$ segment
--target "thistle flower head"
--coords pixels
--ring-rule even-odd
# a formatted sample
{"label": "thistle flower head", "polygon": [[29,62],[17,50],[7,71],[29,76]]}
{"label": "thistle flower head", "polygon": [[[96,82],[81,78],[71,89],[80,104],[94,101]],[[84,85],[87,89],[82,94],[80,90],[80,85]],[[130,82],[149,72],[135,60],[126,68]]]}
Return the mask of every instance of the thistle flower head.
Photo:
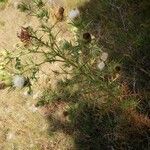
{"label": "thistle flower head", "polygon": [[21,42],[25,43],[29,43],[31,41],[31,37],[28,30],[28,27],[21,27],[21,29],[20,33],[17,33],[18,38],[22,41]]}
{"label": "thistle flower head", "polygon": [[90,43],[91,41],[91,34],[87,32],[83,34],[83,39],[85,43]]}
{"label": "thistle flower head", "polygon": [[105,62],[106,61],[108,57],[108,53],[107,52],[103,52],[101,56],[101,60]]}
{"label": "thistle flower head", "polygon": [[80,14],[79,10],[77,8],[72,10],[71,10],[68,15],[68,17],[72,20],[76,19]]}
{"label": "thistle flower head", "polygon": [[59,7],[59,8],[56,14],[55,15],[55,16],[57,20],[58,21],[62,21],[64,17],[64,10],[66,10],[62,7]]}
{"label": "thistle flower head", "polygon": [[119,65],[115,67],[115,71],[118,72],[122,71],[121,70],[121,65],[120,67]]}
{"label": "thistle flower head", "polygon": [[16,75],[15,77],[14,75],[13,82],[14,87],[19,88],[23,88],[25,83],[25,77],[18,75]]}
{"label": "thistle flower head", "polygon": [[101,60],[98,64],[98,66],[97,66],[100,71],[104,69],[105,65],[106,64],[102,61]]}
{"label": "thistle flower head", "polygon": [[63,14],[64,12],[64,8],[63,7],[59,7],[58,12],[60,13],[58,14]]}
{"label": "thistle flower head", "polygon": [[5,88],[6,87],[5,83],[0,81],[0,90]]}

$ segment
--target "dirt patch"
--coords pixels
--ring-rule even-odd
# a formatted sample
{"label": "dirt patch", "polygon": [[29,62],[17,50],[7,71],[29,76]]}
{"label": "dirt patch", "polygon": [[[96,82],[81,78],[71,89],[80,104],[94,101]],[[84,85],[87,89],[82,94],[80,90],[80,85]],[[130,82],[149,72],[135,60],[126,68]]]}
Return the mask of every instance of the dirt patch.
{"label": "dirt patch", "polygon": [[[52,137],[50,136],[52,133],[50,129],[51,128],[51,124],[41,111],[40,109],[35,107],[36,99],[37,98],[33,99],[33,96],[27,95],[24,90],[17,91],[12,91],[8,92],[8,89],[4,90],[0,90],[0,150],[7,150],[18,149],[27,150],[25,149],[32,150],[63,150],[70,149],[72,143],[72,138],[64,133],[60,131],[54,132]],[[33,17],[26,16],[25,14],[18,11],[17,8],[18,3],[21,0],[13,0],[8,2],[5,6],[5,9],[0,10],[0,50],[6,49],[10,51],[17,51],[16,45],[21,44],[19,38],[17,37],[17,33],[20,29],[21,26],[30,26],[36,28],[38,25],[38,21]],[[60,65],[56,64],[49,66],[46,64],[42,69],[47,73],[51,73],[51,81],[50,82],[54,85],[56,82],[56,77],[51,72],[53,68],[58,69]],[[41,72],[40,76],[40,80],[39,84],[35,86],[39,91],[41,86],[44,87],[44,82],[47,82],[48,78]],[[55,115],[61,117],[59,112]],[[35,92],[34,95],[36,97],[37,92]]]}

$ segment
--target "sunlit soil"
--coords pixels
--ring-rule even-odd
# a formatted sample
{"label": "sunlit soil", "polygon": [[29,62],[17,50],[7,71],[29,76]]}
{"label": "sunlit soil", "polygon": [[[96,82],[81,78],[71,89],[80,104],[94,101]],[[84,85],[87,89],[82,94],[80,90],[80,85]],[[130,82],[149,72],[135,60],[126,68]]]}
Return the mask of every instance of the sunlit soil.
{"label": "sunlit soil", "polygon": [[[13,150],[17,149],[18,150],[65,150],[70,148],[73,144],[72,140],[70,136],[65,134],[61,131],[53,132],[53,137],[51,130],[51,124],[40,108],[36,108],[35,105],[37,101],[36,97],[37,91],[30,96],[26,95],[25,90],[13,91],[8,91],[8,89],[0,90],[0,150]],[[6,49],[10,51],[15,51],[18,44],[21,44],[17,36],[17,33],[19,30],[22,25],[29,26],[37,27],[38,23],[36,19],[25,15],[24,13],[20,13],[17,9],[18,2],[21,0],[11,0],[1,7],[0,14],[0,50]],[[44,76],[41,76],[41,83],[43,83],[43,80],[46,80]],[[52,78],[52,82],[54,85],[56,81]],[[58,64],[54,65],[53,67],[58,68]],[[54,78],[56,77],[53,74],[52,76]],[[46,71],[51,71],[51,67],[50,69]],[[38,87],[35,88],[39,89]]]}

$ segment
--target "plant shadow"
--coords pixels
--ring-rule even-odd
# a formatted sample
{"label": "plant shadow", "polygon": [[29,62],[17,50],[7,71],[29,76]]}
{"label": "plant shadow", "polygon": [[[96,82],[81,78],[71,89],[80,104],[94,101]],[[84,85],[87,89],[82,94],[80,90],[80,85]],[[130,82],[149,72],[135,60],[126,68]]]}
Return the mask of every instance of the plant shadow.
{"label": "plant shadow", "polygon": [[132,93],[140,95],[140,99],[139,108],[140,112],[145,114],[150,117],[150,105],[149,101],[150,95],[149,93],[150,89],[150,50],[149,52],[150,44],[149,46],[150,38],[150,34],[149,9],[149,3],[145,0],[141,1],[137,1],[136,3],[129,1],[113,1],[105,0],[107,1],[99,0],[93,0],[88,2],[83,6],[79,8],[81,13],[81,17],[85,22],[85,24],[90,23],[86,30],[96,37],[98,40],[98,44],[102,47],[104,51],[108,52],[110,60],[117,62],[121,66],[122,70],[122,80],[128,84],[128,87]]}
{"label": "plant shadow", "polygon": [[48,118],[50,125],[51,123],[49,131],[50,133],[61,132],[74,138],[74,148],[72,149],[79,150],[110,150],[114,149],[119,150],[128,150],[132,149],[139,150],[144,149],[148,150],[149,146],[149,128],[143,126],[143,127],[139,128],[135,128],[134,124],[126,120],[126,116],[123,115],[119,109],[114,112],[110,112],[112,111],[102,114],[101,113],[102,111],[97,107],[92,105],[86,104],[81,108],[77,108],[76,110],[73,110],[75,114],[71,114],[70,117],[71,122],[63,121],[59,118],[54,118],[52,114]]}

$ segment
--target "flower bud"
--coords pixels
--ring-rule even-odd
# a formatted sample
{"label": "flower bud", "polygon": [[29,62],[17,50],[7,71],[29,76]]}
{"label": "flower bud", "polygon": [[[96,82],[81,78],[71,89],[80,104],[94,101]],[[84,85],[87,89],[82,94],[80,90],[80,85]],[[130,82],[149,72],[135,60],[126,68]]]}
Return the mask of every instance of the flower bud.
{"label": "flower bud", "polygon": [[85,43],[90,43],[91,41],[91,37],[90,33],[87,32],[83,34],[83,39]]}
{"label": "flower bud", "polygon": [[72,10],[69,12],[69,13],[68,17],[72,20],[77,19],[75,18],[79,17],[80,13],[78,9],[77,8]]}

